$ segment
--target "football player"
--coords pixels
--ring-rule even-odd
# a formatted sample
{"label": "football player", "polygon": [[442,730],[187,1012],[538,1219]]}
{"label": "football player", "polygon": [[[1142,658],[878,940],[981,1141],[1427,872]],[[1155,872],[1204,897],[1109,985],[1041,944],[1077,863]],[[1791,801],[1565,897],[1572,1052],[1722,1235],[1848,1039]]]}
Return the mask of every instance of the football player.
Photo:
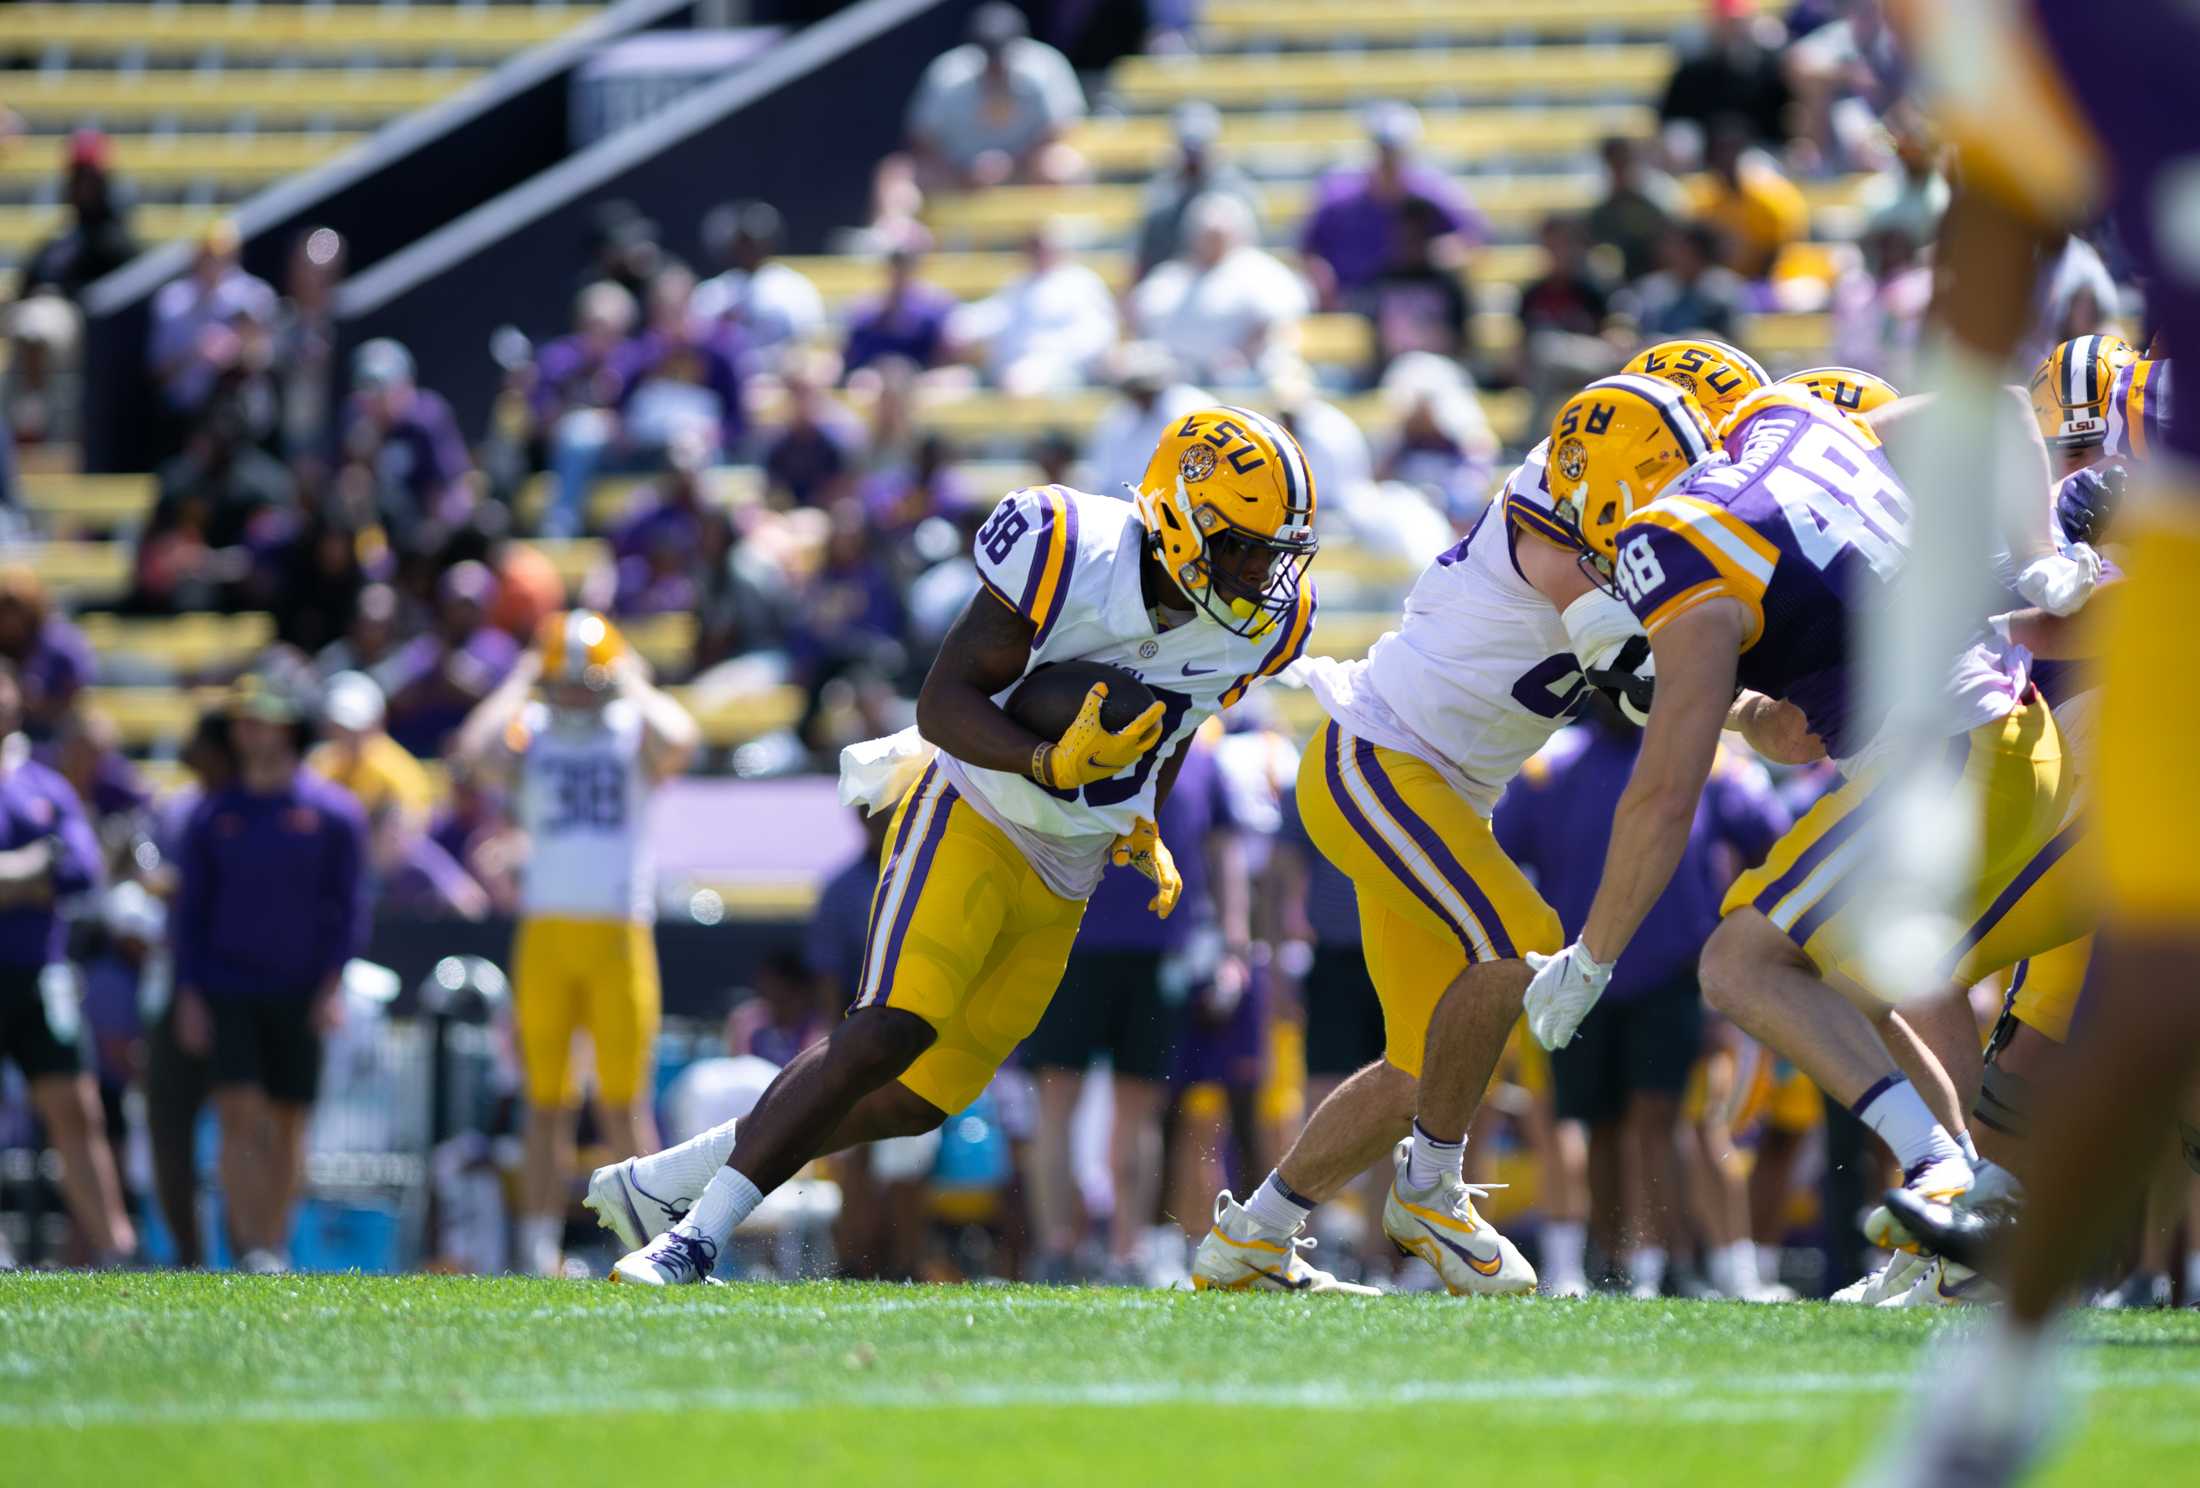
{"label": "football player", "polygon": [[[1974,1172],[1950,1130],[1900,1068],[1858,1001],[1870,1001],[1837,971],[1855,957],[1861,930],[1854,904],[1880,777],[1886,719],[1851,694],[1850,629],[1856,610],[1883,602],[1906,557],[1912,504],[1866,429],[1799,389],[1772,387],[1745,400],[1715,440],[1701,409],[1664,383],[1623,375],[1591,384],[1560,410],[1552,432],[1552,492],[1614,574],[1617,589],[1649,633],[1659,698],[1614,826],[1603,880],[1580,937],[1560,955],[1530,958],[1536,974],[1523,999],[1533,1032],[1548,1047],[1562,1047],[1603,988],[1614,962],[1669,878],[1729,714],[1800,714],[1799,725],[1842,765],[1848,783],[1813,806],[1760,866],[1735,880],[1701,965],[1710,1004],[1851,1107],[1897,1156],[1912,1190],[1947,1199],[1970,1188]],[[1942,746],[1989,802],[1970,907],[1973,919],[1993,903],[2060,827],[2073,790],[2051,713],[2029,688],[2023,652],[1988,636],[1951,661],[1948,701],[1962,728]]]}
{"label": "football player", "polygon": [[512,959],[512,994],[527,1099],[519,1236],[522,1264],[537,1274],[558,1274],[580,1084],[571,1049],[577,1032],[590,1035],[603,1143],[621,1157],[656,1148],[650,1072],[660,1013],[660,990],[654,943],[655,885],[648,845],[647,803],[654,786],[684,771],[700,741],[699,728],[678,701],[651,684],[612,623],[591,610],[575,610],[546,617],[512,675],[468,716],[454,743],[457,760],[515,780],[519,822],[529,840]]}
{"label": "football player", "polygon": [[[1588,685],[1634,689],[1638,719],[1648,691],[1632,670],[1647,645],[1625,607],[1594,579],[1576,526],[1555,507],[1540,444],[1514,473],[1467,537],[1428,566],[1408,596],[1399,629],[1380,638],[1363,662],[1315,668],[1310,681],[1329,718],[1303,757],[1296,791],[1300,817],[1315,846],[1356,885],[1366,964],[1384,1014],[1385,1055],[1347,1079],[1319,1107],[1276,1168],[1244,1204],[1225,1190],[1193,1264],[1195,1287],[1240,1289],[1274,1286],[1274,1257],[1287,1254],[1315,1204],[1334,1196],[1388,1150],[1395,1169],[1382,1214],[1385,1233],[1400,1250],[1428,1261],[1452,1294],[1532,1292],[1537,1276],[1519,1250],[1480,1216],[1461,1170],[1466,1133],[1515,1022],[1530,972],[1524,956],[1559,948],[1559,919],[1495,841],[1488,818],[1507,783],[1573,711]],[[1714,341],[1675,341],[1649,347],[1630,364],[1729,406],[1764,384],[1763,370],[1739,350]]]}
{"label": "football player", "polygon": [[[1131,503],[1050,485],[1007,495],[975,536],[975,560],[984,584],[959,617],[919,694],[918,731],[935,752],[903,799],[888,837],[856,1001],[833,1035],[792,1061],[749,1115],[653,1158],[603,1169],[591,1184],[590,1206],[635,1249],[614,1265],[614,1279],[655,1286],[703,1281],[736,1225],[811,1158],[866,1140],[930,1131],[972,1101],[1040,1017],[1058,986],[1089,895],[1111,859],[1155,880],[1154,913],[1173,910],[1181,880],[1153,824],[1193,731],[1303,653],[1314,623],[1315,592],[1303,573],[1316,552],[1314,487],[1301,449],[1271,418],[1239,407],[1204,407],[1168,426]],[[1100,724],[1105,685],[1096,685],[1059,739],[1039,738],[1002,707],[1033,668],[1073,658],[1111,663],[1136,673],[1153,691],[1153,706],[1113,733]],[[1267,1258],[1281,1285],[1314,1291],[1340,1286],[1285,1246]]]}

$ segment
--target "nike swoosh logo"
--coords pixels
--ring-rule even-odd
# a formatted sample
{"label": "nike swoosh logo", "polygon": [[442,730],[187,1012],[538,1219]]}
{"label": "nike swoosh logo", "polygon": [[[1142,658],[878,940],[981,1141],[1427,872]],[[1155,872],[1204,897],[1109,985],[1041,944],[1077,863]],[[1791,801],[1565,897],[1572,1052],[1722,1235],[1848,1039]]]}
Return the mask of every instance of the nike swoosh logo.
{"label": "nike swoosh logo", "polygon": [[1294,1291],[1304,1290],[1312,1284],[1313,1278],[1309,1275],[1293,1280],[1279,1272],[1268,1270],[1260,1270],[1257,1274],[1267,1279],[1279,1288]]}
{"label": "nike swoosh logo", "polygon": [[1182,675],[1188,677],[1215,674],[1220,668],[1197,668],[1187,664],[1182,667]]}
{"label": "nike swoosh logo", "polygon": [[1475,1256],[1470,1249],[1451,1240],[1433,1227],[1424,1226],[1426,1233],[1459,1256],[1477,1273],[1486,1277],[1495,1276],[1502,1267],[1503,1257],[1502,1252],[1486,1263]]}

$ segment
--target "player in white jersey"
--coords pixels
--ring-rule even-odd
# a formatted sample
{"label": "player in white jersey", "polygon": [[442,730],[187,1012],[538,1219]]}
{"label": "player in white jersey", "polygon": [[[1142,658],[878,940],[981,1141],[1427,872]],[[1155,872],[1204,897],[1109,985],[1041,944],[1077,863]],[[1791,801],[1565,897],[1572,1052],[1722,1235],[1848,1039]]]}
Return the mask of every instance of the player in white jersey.
{"label": "player in white jersey", "polygon": [[650,684],[614,627],[594,611],[578,610],[548,617],[512,675],[469,716],[455,743],[458,763],[512,778],[528,846],[512,960],[514,1008],[526,1090],[525,1161],[519,1230],[523,1264],[540,1275],[558,1270],[581,1078],[572,1053],[576,1033],[589,1034],[603,1141],[620,1158],[656,1148],[649,1075],[661,993],[653,941],[654,889],[646,807],[655,784],[684,770],[700,740],[697,726],[676,700]]}
{"label": "player in white jersey", "polygon": [[[832,1036],[792,1061],[749,1115],[648,1160],[603,1169],[591,1185],[591,1207],[636,1250],[614,1266],[614,1279],[653,1286],[704,1280],[733,1228],[809,1159],[859,1142],[931,1130],[975,1099],[1045,1010],[1058,985],[1090,893],[1111,859],[1155,880],[1154,912],[1167,915],[1182,884],[1153,821],[1197,726],[1304,652],[1316,602],[1302,572],[1314,553],[1315,494],[1300,447],[1271,419],[1241,407],[1196,409],[1164,433],[1132,503],[1051,486],[1010,493],[975,536],[975,561],[983,582],[950,633],[919,695],[917,729],[844,762],[845,788],[877,757],[919,767],[890,828],[854,1005]],[[1101,725],[1102,685],[1059,739],[1048,741],[1016,722],[1002,706],[1035,667],[1070,660],[1102,661],[1136,674],[1153,693],[1152,707],[1112,734]],[[1309,1289],[1332,1284],[1285,1246],[1272,1264]]]}
{"label": "player in white jersey", "polygon": [[[1383,1229],[1400,1250],[1426,1259],[1453,1294],[1530,1292],[1537,1275],[1517,1249],[1479,1216],[1461,1170],[1466,1133],[1521,1009],[1529,953],[1553,953],[1564,943],[1559,919],[1495,841],[1488,819],[1508,781],[1571,714],[1588,685],[1612,687],[1639,720],[1648,698],[1647,640],[1625,606],[1591,577],[1579,533],[1553,510],[1544,443],[1531,452],[1466,538],[1428,566],[1409,593],[1399,629],[1382,637],[1363,662],[1314,669],[1310,680],[1329,718],[1304,757],[1297,787],[1300,817],[1317,848],[1356,885],[1367,966],[1384,1013],[1386,1052],[1331,1093],[1260,1188],[1243,1205],[1224,1192],[1194,1264],[1194,1286],[1234,1290],[1274,1285],[1259,1263],[1295,1236],[1316,1203],[1330,1198],[1389,1150],[1395,1177],[1385,1203]],[[1719,342],[1667,342],[1648,348],[1636,362],[1713,398],[1738,401],[1765,381],[1754,361]]]}

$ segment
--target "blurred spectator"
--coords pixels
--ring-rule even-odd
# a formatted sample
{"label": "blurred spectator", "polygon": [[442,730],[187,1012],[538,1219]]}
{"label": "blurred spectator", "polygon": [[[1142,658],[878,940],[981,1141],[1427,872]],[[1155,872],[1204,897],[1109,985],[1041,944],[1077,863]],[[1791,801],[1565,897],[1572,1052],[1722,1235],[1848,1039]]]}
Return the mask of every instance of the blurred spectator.
{"label": "blurred spectator", "polygon": [[1298,245],[1321,309],[1340,309],[1399,259],[1405,204],[1416,197],[1433,207],[1437,231],[1429,234],[1431,257],[1438,265],[1456,265],[1464,246],[1483,237],[1483,224],[1465,197],[1446,175],[1415,162],[1412,152],[1421,135],[1420,115],[1407,104],[1383,103],[1368,111],[1368,130],[1374,158],[1368,167],[1331,172],[1320,180]]}
{"label": "blurred spectator", "polygon": [[520,645],[512,636],[487,624],[486,613],[495,598],[496,580],[485,564],[469,561],[452,566],[438,585],[438,607],[433,629],[407,643],[387,665],[389,735],[419,758],[435,758],[470,710],[503,680],[519,657]]}
{"label": "blurred spectator", "polygon": [[705,519],[700,553],[705,577],[695,662],[698,670],[738,657],[769,667],[777,663],[796,619],[796,602],[785,569],[754,545],[724,512],[712,511]]}
{"label": "blurred spectator", "polygon": [[244,577],[248,557],[240,548],[254,519],[266,511],[288,511],[295,506],[296,492],[290,469],[248,440],[242,410],[229,398],[214,403],[189,435],[183,450],[158,471],[158,498],[137,543],[130,608],[158,612],[222,608],[226,589]]}
{"label": "blurred spectator", "polygon": [[77,795],[60,774],[32,759],[13,668],[0,663],[0,1010],[0,1057],[14,1061],[30,1088],[32,1102],[60,1159],[62,1196],[95,1265],[114,1265],[134,1253],[137,1240],[124,1206],[96,1084],[82,1064],[78,1002],[73,978],[54,979],[64,954],[65,928],[56,903],[98,891],[103,874],[100,850]]}
{"label": "blurred spectator", "polygon": [[1885,16],[1882,0],[1848,0],[1843,15],[1799,37],[1786,49],[1784,69],[1797,101],[1801,132],[1811,141],[1828,170],[1844,170],[1877,165],[1882,157],[1880,119],[1898,102],[1909,77],[1899,42]]}
{"label": "blurred spectator", "polygon": [[1471,357],[1472,298],[1460,264],[1437,250],[1446,226],[1436,207],[1424,197],[1410,197],[1399,207],[1396,256],[1362,292],[1354,306],[1369,319],[1373,333],[1373,357],[1366,374],[1372,383],[1400,356],[1423,352],[1462,361]]}
{"label": "blurred spectator", "polygon": [[385,878],[403,861],[413,841],[426,833],[436,791],[423,765],[385,732],[385,700],[381,688],[367,674],[347,670],[328,679],[321,710],[323,739],[306,758],[307,768],[351,794],[365,815],[369,834],[369,863],[376,878]]}
{"label": "blurred spectator", "polygon": [[1255,378],[1264,359],[1279,340],[1288,344],[1309,306],[1306,288],[1290,269],[1254,244],[1255,218],[1239,198],[1214,192],[1193,202],[1184,213],[1184,239],[1180,255],[1156,266],[1129,294],[1129,313],[1133,333],[1170,351],[1188,380],[1238,387]]}
{"label": "blurred spectator", "polygon": [[887,287],[880,297],[861,303],[850,315],[842,360],[845,373],[852,374],[888,358],[901,358],[921,369],[930,370],[952,359],[946,333],[949,319],[958,302],[953,295],[917,277],[926,238],[919,230],[900,233],[886,254]]}
{"label": "blurred spectator", "polygon": [[950,335],[980,359],[990,380],[1004,391],[1016,396],[1032,396],[1079,386],[1089,377],[1117,336],[1117,315],[1114,295],[1096,271],[1067,257],[1055,224],[1041,223],[1026,244],[1029,270],[986,299],[959,307],[949,319]]}
{"label": "blurred spectator", "polygon": [[600,202],[592,209],[588,239],[592,259],[581,280],[581,286],[607,280],[621,286],[639,303],[664,263],[658,225],[647,217],[629,200],[616,198]]}
{"label": "blurred spectator", "polygon": [[703,322],[727,322],[755,372],[777,372],[786,356],[817,337],[824,325],[824,305],[817,288],[806,276],[785,262],[772,261],[782,238],[783,220],[777,209],[759,200],[720,205],[704,217],[701,230],[706,250],[722,272],[695,287],[692,313]]}
{"label": "blurred spectator", "polygon": [[[576,300],[574,332],[546,343],[534,358],[534,380],[529,396],[529,415],[537,436],[553,449],[571,442],[597,446],[604,441],[623,390],[620,354],[634,328],[638,310],[634,297],[616,281],[601,280],[584,287]],[[587,525],[586,490],[561,479],[553,480],[551,503],[542,520],[542,531],[551,536],[574,536]]]}
{"label": "blurred spectator", "polygon": [[2052,253],[2043,267],[2042,288],[2033,333],[2018,363],[2036,365],[2050,347],[2077,336],[2113,330],[2109,322],[2119,306],[2115,281],[2097,248],[2085,238],[2074,234],[2064,240],[2059,250]]}
{"label": "blurred spectator", "polygon": [[822,562],[796,586],[788,648],[807,701],[796,732],[815,751],[827,747],[818,729],[826,707],[828,690],[874,691],[900,678],[905,655],[901,643],[906,623],[900,592],[884,562],[873,550],[860,507],[850,500],[830,509],[830,529]]}
{"label": "blurred spectator", "polygon": [[1064,430],[1050,429],[1039,436],[1029,452],[1038,477],[1034,484],[1075,484],[1078,477],[1073,469],[1081,455],[1078,446]]}
{"label": "blurred spectator", "polygon": [[1884,231],[1902,231],[1918,246],[1934,242],[1952,192],[1943,167],[1945,153],[1931,124],[1914,102],[1904,99],[1890,109],[1885,122],[1892,142],[1893,160],[1887,168],[1867,183],[1858,197],[1858,206],[1865,214],[1865,237]]}
{"label": "blurred spectator", "polygon": [[33,757],[57,771],[69,784],[100,837],[103,849],[127,845],[127,840],[142,824],[142,814],[150,804],[150,795],[133,764],[122,751],[118,728],[105,713],[78,707],[65,715],[51,740],[35,749]]}
{"label": "blurred spectator", "polygon": [[1495,476],[1499,444],[1487,421],[1474,388],[1457,365],[1424,353],[1401,357],[1391,368],[1382,387],[1384,401],[1396,419],[1396,432],[1378,464],[1378,477],[1417,489],[1462,532],[1487,506]]}
{"label": "blurred spectator", "polygon": [[940,56],[927,68],[910,103],[906,124],[908,154],[889,156],[878,173],[875,218],[882,222],[915,218],[926,194],[977,190],[1010,182],[1060,184],[1082,177],[1085,164],[1061,135],[1087,112],[1083,90],[1066,59],[1053,48],[1030,37],[1023,15],[1012,5],[995,1],[972,12],[969,42]]}
{"label": "blurred spectator", "polygon": [[1678,183],[1648,160],[1642,143],[1624,136],[1611,136],[1601,143],[1600,154],[1607,176],[1604,196],[1587,213],[1586,226],[1592,243],[1615,247],[1620,255],[1622,277],[1631,284],[1654,269],[1660,243],[1669,226],[1687,216],[1687,201]]}
{"label": "blurred spectator", "polygon": [[1611,288],[1591,264],[1588,233],[1582,219],[1556,214],[1544,219],[1539,235],[1548,263],[1544,273],[1520,290],[1519,371],[1535,402],[1530,427],[1546,424],[1552,400],[1570,395],[1585,382],[1614,370],[1620,361],[1616,347],[1604,336],[1614,308]]}
{"label": "blurred spectator", "polygon": [[121,190],[109,173],[111,151],[109,137],[95,130],[79,130],[68,138],[64,167],[64,195],[69,211],[68,223],[34,246],[24,260],[17,281],[17,298],[5,321],[10,342],[8,429],[28,443],[45,438],[53,429],[54,376],[74,369],[83,333],[79,302],[90,285],[135,257],[141,248],[130,231]]}
{"label": "blurred spectator", "polygon": [[1782,247],[1807,237],[1811,224],[1807,200],[1768,154],[1752,147],[1742,121],[1728,114],[1713,123],[1706,150],[1707,181],[1698,209],[1699,219],[1722,232],[1727,265],[1748,280],[1767,278]]}
{"label": "blurred spectator", "polygon": [[389,584],[376,582],[360,588],[344,635],[322,647],[314,657],[315,670],[324,681],[340,672],[354,671],[372,674],[394,655],[399,645],[399,603],[397,593]]}
{"label": "blurred spectator", "polygon": [[1900,388],[1909,384],[1933,287],[1933,273],[1920,239],[1914,237],[1903,213],[1871,223],[1860,242],[1861,263],[1838,276],[1832,288],[1829,308],[1832,322],[1831,348],[1835,362],[1879,373]]}
{"label": "blurred spectator", "polygon": [[710,517],[703,485],[706,443],[692,431],[673,442],[668,471],[637,492],[634,504],[609,534],[615,575],[611,605],[616,615],[694,612],[701,603],[705,573],[705,529]]}
{"label": "blurred spectator", "polygon": [[527,853],[527,838],[511,818],[501,791],[491,777],[453,760],[450,770],[450,787],[443,806],[431,821],[428,839],[464,868],[469,878],[483,889],[493,914],[514,915],[519,907],[519,884]]}
{"label": "blurred spectator", "polygon": [[371,476],[376,511],[403,547],[430,522],[442,528],[462,523],[473,505],[472,461],[449,404],[439,394],[416,385],[413,358],[402,344],[386,338],[367,341],[353,355],[352,390],[343,443],[346,462]]}
{"label": "blurred spectator", "polygon": [[785,949],[765,955],[755,973],[755,995],[740,1001],[727,1016],[725,1031],[726,1050],[733,1055],[750,1055],[783,1067],[806,1047],[824,1038],[831,1028],[819,995],[819,983],[799,950]]}
{"label": "blurred spectator", "polygon": [[1219,194],[1242,202],[1254,223],[1248,239],[1258,239],[1258,204],[1253,182],[1220,152],[1221,115],[1210,103],[1192,102],[1179,106],[1172,118],[1177,156],[1145,184],[1142,196],[1134,268],[1136,278],[1142,280],[1159,264],[1182,253],[1185,212],[1200,198]]}
{"label": "blurred spectator", "polygon": [[839,406],[830,389],[831,355],[810,350],[789,359],[783,375],[787,408],[786,424],[768,439],[763,456],[767,500],[776,506],[833,506],[852,492],[854,474],[865,443],[864,429]]}
{"label": "blurred spectator", "polygon": [[269,586],[265,606],[275,617],[278,640],[312,656],[348,632],[361,594],[369,579],[363,553],[381,549],[380,529],[354,527],[346,516],[323,507],[304,516],[263,558],[269,571],[255,576],[255,583]]}
{"label": "blurred spectator", "polygon": [[[1724,888],[1738,869],[1761,860],[1789,823],[1763,767],[1751,761],[1723,757],[1699,803],[1680,867],[1644,925],[1644,936],[1570,1045],[1551,1059],[1558,1115],[1590,1126],[1593,1224],[1605,1255],[1623,1260],[1638,1295],[1657,1296],[1675,1240],[1687,1234],[1687,1197],[1677,1156],[1682,1094],[1701,1048],[1705,1018],[1695,968],[1704,942],[1716,926]],[[1498,806],[1492,824],[1505,851],[1530,874],[1571,935],[1578,934],[1595,891],[1594,868],[1609,837],[1612,815],[1640,747],[1640,731],[1597,696],[1588,703],[1585,723],[1562,732],[1524,770]],[[1718,1269],[1755,1288],[1755,1254],[1745,1241]],[[1561,1238],[1567,1274],[1551,1278],[1581,1288],[1581,1236]]]}
{"label": "blurred spectator", "polygon": [[221,1130],[220,1168],[226,1215],[243,1270],[283,1270],[303,1171],[304,1136],[319,1084],[323,1040],[341,1017],[341,973],[366,938],[365,827],[358,805],[348,794],[300,767],[302,720],[296,702],[249,676],[237,691],[231,718],[238,770],[235,784],[208,797],[194,813],[181,844],[179,897],[173,916],[177,1042],[188,1052],[211,1055],[213,1098]]}
{"label": "blurred spectator", "polygon": [[1301,361],[1279,365],[1271,383],[1278,419],[1300,444],[1320,503],[1341,514],[1350,512],[1370,491],[1373,479],[1372,456],[1365,436],[1351,416],[1319,396],[1312,374]]}
{"label": "blurred spectator", "polygon": [[92,648],[81,632],[55,609],[42,581],[28,565],[0,565],[0,659],[12,666],[16,707],[21,713],[15,724],[37,741],[49,737],[62,716],[94,674],[96,663]]}
{"label": "blurred spectator", "polygon": [[[720,457],[729,457],[740,451],[747,429],[737,340],[726,330],[700,321],[692,312],[694,275],[682,265],[668,265],[648,287],[648,326],[624,349],[620,371],[621,399],[616,449],[629,469],[651,469],[660,462],[675,433],[683,427],[701,426],[715,436]],[[586,478],[576,480],[560,458],[560,479],[585,489]]]}
{"label": "blurred spectator", "polygon": [[860,485],[860,502],[875,538],[894,556],[908,556],[903,545],[919,526],[932,518],[960,516],[975,507],[980,499],[959,468],[954,451],[944,435],[934,430],[922,436],[910,461],[886,463],[871,473]]}
{"label": "blurred spectator", "polygon": [[333,315],[333,298],[347,266],[348,246],[335,230],[323,226],[301,233],[293,246],[283,298],[278,306],[273,338],[282,414],[281,448],[292,460],[318,459],[326,443],[330,420],[329,391],[334,381],[334,355],[337,336]]}
{"label": "blurred spectator", "polygon": [[270,327],[275,319],[276,297],[272,287],[238,266],[240,242],[235,224],[224,219],[206,228],[189,271],[154,295],[148,362],[162,395],[163,404],[180,429],[206,403],[220,377],[237,365],[242,349],[240,326]]}
{"label": "blurred spectator", "polygon": [[1676,226],[1664,239],[1661,270],[1641,281],[1632,294],[1638,331],[1645,341],[1699,330],[1726,339],[1735,340],[1747,292],[1741,277],[1719,263],[1720,238],[1716,229],[1702,223]]}
{"label": "blurred spectator", "polygon": [[1678,162],[1693,163],[1715,119],[1724,115],[1739,116],[1751,141],[1776,148],[1795,133],[1791,117],[1793,97],[1779,54],[1786,36],[1775,19],[1757,17],[1754,0],[1709,0],[1706,33],[1700,46],[1683,57],[1669,81],[1657,112],[1667,131],[1669,152]]}
{"label": "blurred spectator", "polygon": [[1210,401],[1208,394],[1178,377],[1175,360],[1166,349],[1151,342],[1131,342],[1117,349],[1112,357],[1113,383],[1118,396],[1105,407],[1087,437],[1078,478],[1082,490],[1123,498],[1142,481],[1160,435],[1184,415]]}

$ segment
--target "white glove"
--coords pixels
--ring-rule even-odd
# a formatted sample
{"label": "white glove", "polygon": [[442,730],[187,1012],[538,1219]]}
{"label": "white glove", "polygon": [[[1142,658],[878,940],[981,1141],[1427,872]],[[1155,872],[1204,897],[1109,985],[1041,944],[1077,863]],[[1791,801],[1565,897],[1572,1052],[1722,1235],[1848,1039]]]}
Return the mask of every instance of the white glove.
{"label": "white glove", "polygon": [[1545,1049],[1555,1050],[1570,1042],[1584,1017],[1599,999],[1612,974],[1613,964],[1596,962],[1577,941],[1555,957],[1530,952],[1524,957],[1534,974],[1524,997],[1524,1010],[1532,1033]]}
{"label": "white glove", "polygon": [[2065,552],[2039,558],[2026,567],[2018,577],[2017,589],[2029,602],[2058,617],[2067,616],[2082,608],[2098,585],[2102,574],[2102,563],[2098,554],[2088,544],[2076,543]]}

